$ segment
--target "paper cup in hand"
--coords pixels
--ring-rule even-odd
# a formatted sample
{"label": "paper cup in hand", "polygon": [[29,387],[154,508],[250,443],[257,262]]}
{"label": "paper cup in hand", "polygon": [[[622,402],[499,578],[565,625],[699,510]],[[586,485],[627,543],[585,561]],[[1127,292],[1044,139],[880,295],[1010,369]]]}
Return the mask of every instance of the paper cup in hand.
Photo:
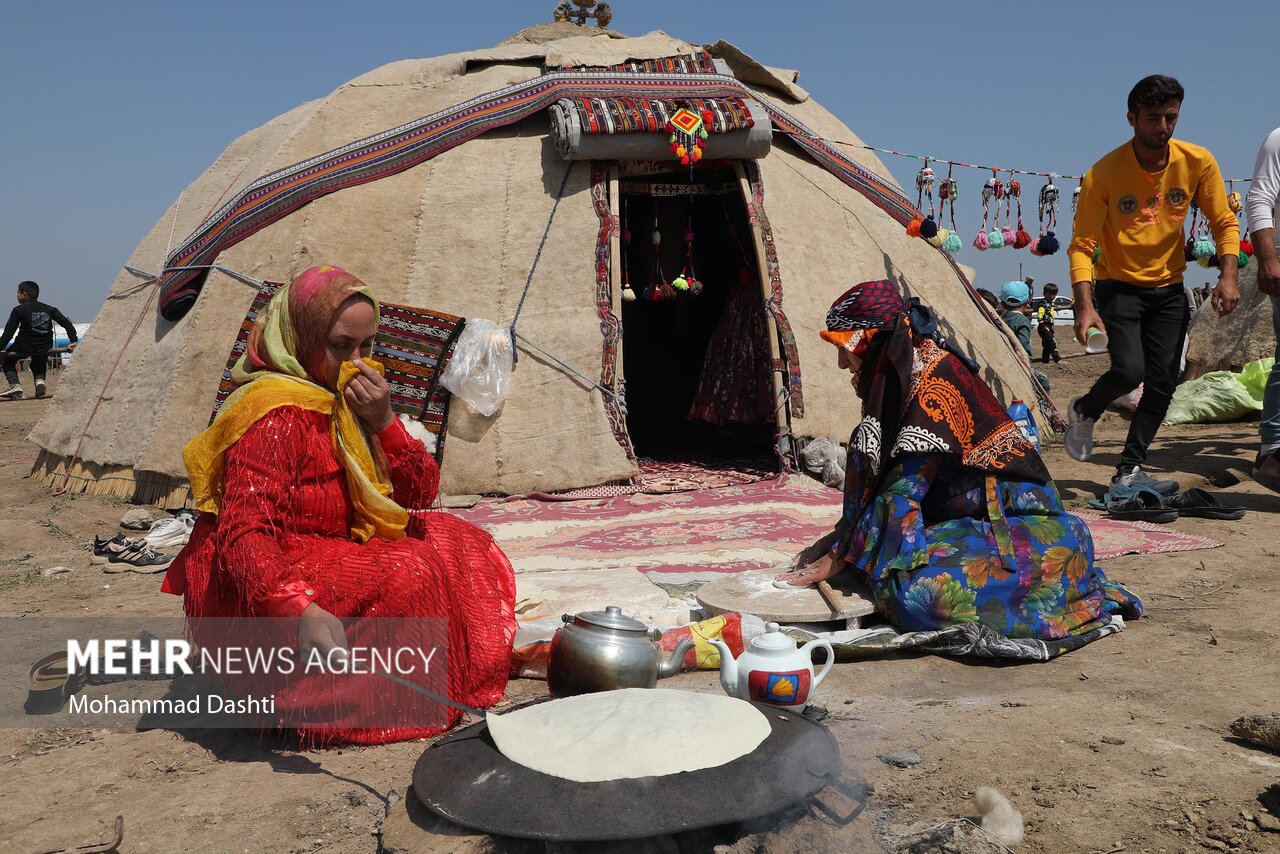
{"label": "paper cup in hand", "polygon": [[1086,333],[1085,352],[1089,354],[1096,354],[1106,351],[1108,346],[1108,337],[1106,333],[1096,327],[1089,327]]}

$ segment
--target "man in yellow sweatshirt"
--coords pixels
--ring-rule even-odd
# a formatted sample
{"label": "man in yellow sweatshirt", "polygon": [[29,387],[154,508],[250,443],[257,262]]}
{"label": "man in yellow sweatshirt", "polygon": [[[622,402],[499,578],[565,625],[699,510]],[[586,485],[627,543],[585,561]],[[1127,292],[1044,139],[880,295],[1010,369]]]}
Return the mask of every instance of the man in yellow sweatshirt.
{"label": "man in yellow sweatshirt", "polygon": [[1211,301],[1221,315],[1229,314],[1239,302],[1238,277],[1239,226],[1227,203],[1225,184],[1213,154],[1201,147],[1172,138],[1184,95],[1183,87],[1172,77],[1153,75],[1138,82],[1128,96],[1128,118],[1134,137],[1103,157],[1084,175],[1068,254],[1073,288],[1076,338],[1083,343],[1092,326],[1107,333],[1111,366],[1084,396],[1071,401],[1064,445],[1073,458],[1084,461],[1091,458],[1094,425],[1110,402],[1144,384],[1143,394],[1132,421],[1112,488],[1142,486],[1167,494],[1178,490],[1176,481],[1151,479],[1141,468],[1176,387],[1190,311],[1182,283],[1186,264],[1183,228],[1194,198],[1213,231],[1220,275]]}

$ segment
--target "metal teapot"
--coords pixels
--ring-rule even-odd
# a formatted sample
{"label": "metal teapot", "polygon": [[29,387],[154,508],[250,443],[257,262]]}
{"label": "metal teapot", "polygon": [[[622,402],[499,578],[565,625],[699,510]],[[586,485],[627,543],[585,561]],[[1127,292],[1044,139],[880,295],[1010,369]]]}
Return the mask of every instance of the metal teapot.
{"label": "metal teapot", "polygon": [[562,617],[566,625],[555,632],[550,645],[547,679],[549,691],[554,698],[624,688],[654,688],[658,679],[678,673],[687,652],[693,645],[689,639],[682,639],[668,658],[663,660],[661,651],[653,645],[661,636],[659,629],[650,630],[640,621],[624,616],[618,606],[607,606],[604,611],[589,611]]}

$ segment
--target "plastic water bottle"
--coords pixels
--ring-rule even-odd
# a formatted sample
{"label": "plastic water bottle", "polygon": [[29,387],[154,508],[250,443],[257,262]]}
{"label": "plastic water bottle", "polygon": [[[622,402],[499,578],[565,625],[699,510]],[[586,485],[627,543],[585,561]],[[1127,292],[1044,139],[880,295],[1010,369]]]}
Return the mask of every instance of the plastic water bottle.
{"label": "plastic water bottle", "polygon": [[1038,452],[1042,449],[1037,425],[1029,409],[1021,399],[1014,399],[1008,410],[1009,417],[1022,431]]}

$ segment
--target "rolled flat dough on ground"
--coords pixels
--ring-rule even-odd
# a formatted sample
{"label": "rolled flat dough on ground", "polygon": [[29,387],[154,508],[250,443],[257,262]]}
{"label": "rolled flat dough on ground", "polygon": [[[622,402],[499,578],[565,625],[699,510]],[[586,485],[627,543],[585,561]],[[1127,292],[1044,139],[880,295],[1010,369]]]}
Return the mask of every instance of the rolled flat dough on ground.
{"label": "rolled flat dough on ground", "polygon": [[485,722],[499,750],[512,761],[542,773],[578,782],[596,782],[673,774],[720,766],[754,750],[772,731],[764,715],[750,703],[732,697],[673,690],[632,688],[567,697],[533,705],[500,715],[488,714]]}

